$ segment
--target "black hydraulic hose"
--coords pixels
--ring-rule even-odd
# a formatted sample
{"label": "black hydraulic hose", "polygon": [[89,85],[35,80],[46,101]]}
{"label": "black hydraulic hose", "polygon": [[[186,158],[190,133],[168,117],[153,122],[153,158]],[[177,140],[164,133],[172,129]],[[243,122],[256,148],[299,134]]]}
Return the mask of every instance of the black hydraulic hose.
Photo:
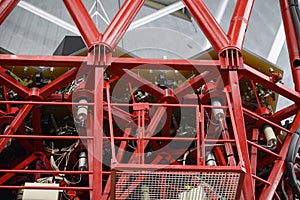
{"label": "black hydraulic hose", "polygon": [[295,166],[294,168],[295,161],[300,145],[300,124],[297,129],[293,135],[289,146],[286,161],[286,171],[292,187],[295,193],[299,196],[300,196],[300,187],[297,182],[297,178],[295,172]]}
{"label": "black hydraulic hose", "polygon": [[299,22],[300,20],[300,12],[299,7],[298,0],[294,0],[294,3],[297,15]]}
{"label": "black hydraulic hose", "polygon": [[300,17],[299,19],[300,13],[299,8],[297,0],[289,0],[290,11],[292,18],[293,22],[296,32],[297,36],[298,48],[300,48]]}

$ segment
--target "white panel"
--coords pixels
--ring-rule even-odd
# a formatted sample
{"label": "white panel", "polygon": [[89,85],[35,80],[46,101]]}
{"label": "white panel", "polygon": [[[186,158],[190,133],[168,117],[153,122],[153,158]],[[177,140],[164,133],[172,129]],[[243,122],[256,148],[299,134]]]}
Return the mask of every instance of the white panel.
{"label": "white panel", "polygon": [[[23,200],[58,200],[59,194],[59,190],[51,190],[33,189],[25,189],[23,195]],[[34,183],[25,183],[25,186],[53,186],[51,187],[55,186],[57,187],[60,185],[58,184],[52,184]]]}

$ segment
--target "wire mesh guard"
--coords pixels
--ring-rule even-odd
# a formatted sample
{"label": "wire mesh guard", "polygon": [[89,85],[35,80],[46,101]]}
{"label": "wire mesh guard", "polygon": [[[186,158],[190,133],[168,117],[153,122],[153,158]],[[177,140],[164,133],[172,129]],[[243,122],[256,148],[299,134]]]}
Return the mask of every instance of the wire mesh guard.
{"label": "wire mesh guard", "polygon": [[177,199],[184,200],[197,200],[202,199],[206,200],[215,199],[235,199],[238,188],[238,185],[240,177],[240,173],[234,172],[171,172],[159,171],[155,172],[151,171],[143,171],[141,172],[116,172],[115,189],[115,199],[122,200],[165,200],[173,200]]}

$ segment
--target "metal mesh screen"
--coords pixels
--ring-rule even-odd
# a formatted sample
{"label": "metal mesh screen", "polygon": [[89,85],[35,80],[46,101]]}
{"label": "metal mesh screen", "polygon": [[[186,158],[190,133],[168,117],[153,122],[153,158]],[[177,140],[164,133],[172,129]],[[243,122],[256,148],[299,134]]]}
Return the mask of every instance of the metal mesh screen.
{"label": "metal mesh screen", "polygon": [[115,199],[122,200],[165,200],[173,200],[177,199],[184,200],[196,200],[203,199],[207,200],[214,199],[235,199],[239,182],[240,174],[235,172],[162,172],[145,171],[141,172],[116,172],[115,189]]}

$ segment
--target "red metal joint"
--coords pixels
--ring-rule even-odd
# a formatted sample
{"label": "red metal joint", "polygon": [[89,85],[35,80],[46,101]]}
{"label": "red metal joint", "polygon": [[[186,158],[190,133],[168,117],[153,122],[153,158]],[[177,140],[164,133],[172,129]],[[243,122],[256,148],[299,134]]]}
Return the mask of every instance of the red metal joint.
{"label": "red metal joint", "polygon": [[113,52],[112,48],[108,45],[104,43],[97,43],[99,44],[94,44],[89,50],[87,65],[104,66],[110,66],[112,61],[112,52]]}
{"label": "red metal joint", "polygon": [[220,65],[221,63],[220,68],[223,69],[240,69],[238,68],[242,67],[242,55],[240,49],[239,49],[235,47],[228,47],[221,51],[220,55],[219,53]]}
{"label": "red metal joint", "polygon": [[35,87],[34,87],[30,89],[29,92],[28,97],[27,95],[26,100],[35,101],[43,101],[44,99],[40,94],[40,89]]}
{"label": "red metal joint", "polygon": [[157,102],[159,103],[163,103],[174,104],[178,104],[179,102],[176,96],[174,95],[173,90],[172,90],[168,88],[166,89],[165,90],[165,95]]}

